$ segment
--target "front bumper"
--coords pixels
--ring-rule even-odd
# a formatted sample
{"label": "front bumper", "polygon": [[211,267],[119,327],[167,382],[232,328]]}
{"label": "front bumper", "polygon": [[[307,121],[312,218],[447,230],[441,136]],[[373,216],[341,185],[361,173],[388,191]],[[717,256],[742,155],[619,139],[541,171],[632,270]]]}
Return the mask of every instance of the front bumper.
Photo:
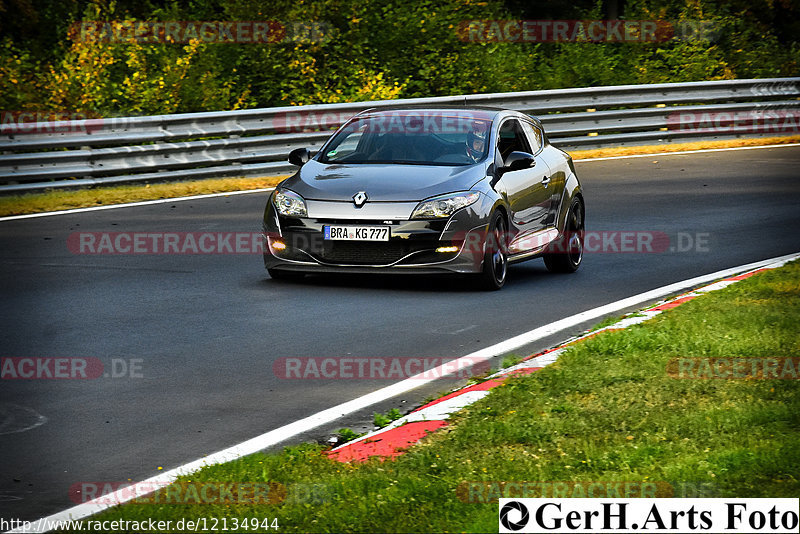
{"label": "front bumper", "polygon": [[[302,272],[327,272],[362,273],[382,271],[424,273],[473,273],[481,271],[487,225],[479,213],[471,209],[464,209],[445,220],[408,220],[381,218],[358,219],[346,218],[294,218],[279,216],[270,203],[266,210],[264,224],[264,262],[266,268]],[[390,236],[389,241],[333,241],[323,239],[324,225],[389,226]],[[276,247],[277,242],[283,244],[285,248]],[[436,251],[442,247],[454,250]]]}

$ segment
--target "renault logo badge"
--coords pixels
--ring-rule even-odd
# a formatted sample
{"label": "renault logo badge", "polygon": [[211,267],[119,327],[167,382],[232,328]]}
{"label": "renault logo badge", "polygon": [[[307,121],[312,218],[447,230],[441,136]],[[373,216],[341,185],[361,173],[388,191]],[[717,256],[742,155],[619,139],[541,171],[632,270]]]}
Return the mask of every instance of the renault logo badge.
{"label": "renault logo badge", "polygon": [[355,206],[359,208],[363,206],[367,200],[368,198],[366,192],[362,191],[360,191],[352,197],[354,202]]}

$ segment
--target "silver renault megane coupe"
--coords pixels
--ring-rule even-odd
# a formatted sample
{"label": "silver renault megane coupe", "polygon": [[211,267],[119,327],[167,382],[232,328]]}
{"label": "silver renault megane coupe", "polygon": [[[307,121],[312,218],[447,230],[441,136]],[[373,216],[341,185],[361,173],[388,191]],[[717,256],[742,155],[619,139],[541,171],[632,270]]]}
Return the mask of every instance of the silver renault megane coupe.
{"label": "silver renault megane coupe", "polygon": [[289,161],[300,169],[278,185],[269,198],[264,214],[264,264],[273,279],[299,278],[308,273],[328,272],[355,273],[394,272],[425,273],[473,273],[478,286],[492,291],[505,285],[508,264],[541,256],[551,272],[576,272],[582,261],[585,224],[583,193],[570,156],[550,144],[538,119],[516,111],[479,107],[424,108],[416,107],[395,107],[368,110],[357,114],[339,128],[313,156],[306,147],[290,152]]}

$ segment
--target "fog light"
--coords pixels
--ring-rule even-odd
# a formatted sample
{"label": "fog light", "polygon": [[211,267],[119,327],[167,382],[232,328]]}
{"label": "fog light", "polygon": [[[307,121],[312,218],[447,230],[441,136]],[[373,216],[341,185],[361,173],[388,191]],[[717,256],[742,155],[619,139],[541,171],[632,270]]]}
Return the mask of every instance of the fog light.
{"label": "fog light", "polygon": [[436,250],[437,253],[449,253],[458,252],[459,248],[460,247],[454,246],[444,246],[442,247],[438,247]]}
{"label": "fog light", "polygon": [[282,250],[286,249],[286,244],[281,241],[277,240],[273,241],[272,245],[273,249],[278,250]]}

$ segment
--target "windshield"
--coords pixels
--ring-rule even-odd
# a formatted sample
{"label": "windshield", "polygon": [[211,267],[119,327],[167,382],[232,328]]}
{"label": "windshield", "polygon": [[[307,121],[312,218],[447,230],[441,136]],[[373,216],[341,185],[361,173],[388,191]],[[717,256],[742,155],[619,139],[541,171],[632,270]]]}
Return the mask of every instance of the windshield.
{"label": "windshield", "polygon": [[318,160],[323,163],[364,164],[392,163],[399,164],[455,166],[471,165],[484,159],[488,151],[488,143],[491,121],[488,114],[474,111],[404,111],[387,112],[356,118],[338,132]]}

